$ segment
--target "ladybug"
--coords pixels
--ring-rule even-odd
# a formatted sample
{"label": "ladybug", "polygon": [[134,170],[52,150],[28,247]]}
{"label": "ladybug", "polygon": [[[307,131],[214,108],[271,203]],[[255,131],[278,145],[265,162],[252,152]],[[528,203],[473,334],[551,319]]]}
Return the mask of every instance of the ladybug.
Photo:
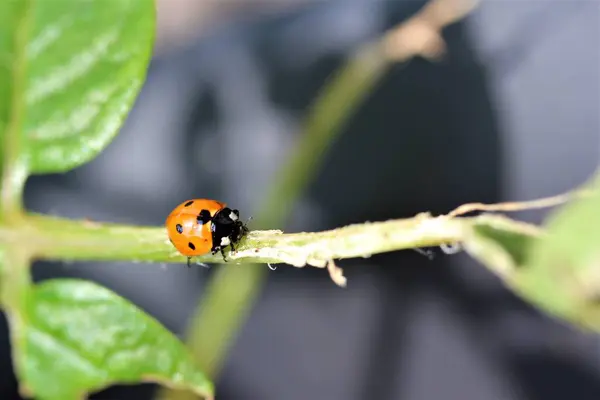
{"label": "ladybug", "polygon": [[222,254],[224,261],[228,261],[225,256],[224,248],[230,246],[232,251],[235,251],[235,246],[249,230],[239,219],[239,210],[228,208],[226,203],[208,199],[192,199],[179,204],[168,216],[165,223],[170,241],[179,252],[188,258],[187,263],[189,268],[191,257],[205,254],[210,251],[214,256],[218,251]]}

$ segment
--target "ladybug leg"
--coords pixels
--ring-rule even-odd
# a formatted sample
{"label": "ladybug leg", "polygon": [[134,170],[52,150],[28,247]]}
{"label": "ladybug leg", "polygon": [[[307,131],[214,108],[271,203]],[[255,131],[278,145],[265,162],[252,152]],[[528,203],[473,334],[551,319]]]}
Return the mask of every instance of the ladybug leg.
{"label": "ladybug leg", "polygon": [[216,246],[211,249],[211,254],[214,255],[218,252],[220,252],[222,255],[224,261],[227,262],[227,260],[225,254],[224,247],[222,246]]}
{"label": "ladybug leg", "polygon": [[191,268],[191,264],[190,263],[191,261],[191,257],[187,257],[187,267],[190,268]]}

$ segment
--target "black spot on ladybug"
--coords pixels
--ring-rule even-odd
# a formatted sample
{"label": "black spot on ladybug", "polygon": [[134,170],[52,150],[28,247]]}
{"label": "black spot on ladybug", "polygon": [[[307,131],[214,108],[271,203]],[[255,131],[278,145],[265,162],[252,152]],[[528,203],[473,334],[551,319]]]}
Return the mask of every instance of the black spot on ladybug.
{"label": "black spot on ladybug", "polygon": [[181,224],[177,224],[176,227],[177,232],[180,234],[183,232],[183,228]]}
{"label": "black spot on ladybug", "polygon": [[187,207],[193,204],[194,201],[192,200],[189,201],[184,204],[184,207]]}
{"label": "black spot on ladybug", "polygon": [[195,245],[191,242],[189,242],[188,245],[189,248],[193,250],[194,250],[196,249]]}
{"label": "black spot on ladybug", "polygon": [[202,225],[209,222],[212,218],[209,211],[205,209],[198,214],[197,219],[197,223]]}

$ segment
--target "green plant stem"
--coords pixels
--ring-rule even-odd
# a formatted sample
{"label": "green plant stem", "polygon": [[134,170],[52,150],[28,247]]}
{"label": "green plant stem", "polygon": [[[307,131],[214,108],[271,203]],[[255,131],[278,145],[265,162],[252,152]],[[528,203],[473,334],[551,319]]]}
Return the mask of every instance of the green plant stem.
{"label": "green plant stem", "polygon": [[[25,326],[28,324],[27,305],[31,288],[31,279],[29,271],[29,255],[20,248],[0,245],[0,264],[2,267],[2,281],[0,298],[3,305],[3,310],[10,325],[11,351],[14,366],[16,371],[20,371],[24,362],[21,356],[23,348],[26,342]],[[19,390],[22,397],[31,397],[31,391],[23,382],[19,382]]]}
{"label": "green plant stem", "polygon": [[[240,244],[235,253],[227,253],[227,264],[282,263],[300,267],[307,265],[324,268],[329,260],[359,257],[366,257],[373,254],[417,247],[432,246],[462,241],[463,231],[475,219],[465,218],[432,217],[427,214],[420,214],[412,218],[357,224],[326,231],[316,232],[284,233],[280,231],[251,231]],[[27,241],[28,256],[36,259],[82,261],[118,261],[127,260],[141,262],[186,263],[186,258],[178,254],[168,241],[165,228],[159,227],[146,227],[86,222],[36,215],[27,215],[23,220],[23,225],[18,229],[0,227],[0,240],[6,247]],[[197,262],[226,264],[219,253],[213,257],[211,254],[194,258]]]}
{"label": "green plant stem", "polygon": [[5,129],[4,135],[2,169],[2,179],[0,213],[3,220],[18,218],[22,211],[21,195],[27,176],[26,161],[21,150],[23,140],[22,127],[25,117],[25,107],[24,96],[27,74],[27,43],[33,11],[33,0],[29,0],[17,5],[19,16],[15,28],[13,40],[13,59],[9,69],[11,73],[10,79],[11,83],[11,92],[9,96],[9,107],[8,120],[5,127],[0,127]]}
{"label": "green plant stem", "polygon": [[370,92],[385,73],[390,63],[384,56],[379,42],[366,44],[353,55],[343,67],[329,78],[320,94],[310,108],[303,133],[289,161],[282,166],[265,196],[265,199],[252,224],[262,229],[281,225],[285,223],[296,201],[306,189],[320,167],[327,149],[335,142],[336,137],[366,96]]}

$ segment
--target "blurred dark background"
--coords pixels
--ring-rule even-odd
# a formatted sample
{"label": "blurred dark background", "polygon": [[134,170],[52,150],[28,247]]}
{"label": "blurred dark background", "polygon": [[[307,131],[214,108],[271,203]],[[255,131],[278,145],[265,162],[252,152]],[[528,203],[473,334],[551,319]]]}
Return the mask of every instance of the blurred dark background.
{"label": "blurred dark background", "polygon": [[[439,64],[419,59],[392,69],[363,103],[326,156],[324,166],[299,203],[288,226],[278,227],[289,231],[327,229],[355,222],[406,217],[425,210],[441,214],[465,202],[531,199],[559,193],[581,183],[596,169],[600,150],[600,4],[596,1],[490,1],[485,1],[469,18],[444,30],[449,52]],[[135,224],[161,225],[172,208],[187,197],[219,198],[248,214],[259,207],[263,193],[299,138],[306,109],[326,80],[362,42],[375,38],[416,12],[425,2],[372,0],[286,1],[232,1],[158,0],[159,39],[145,87],[119,136],[96,160],[67,174],[35,177],[27,183],[26,202],[29,209],[65,216]],[[415,252],[406,251],[341,262],[349,282],[346,290],[335,286],[323,270],[282,266],[269,273],[269,282],[238,338],[217,384],[218,399],[319,400],[399,399],[403,400],[528,399],[536,400],[593,399],[600,398],[600,341],[547,318],[508,292],[492,274],[463,254],[447,256],[439,252],[433,262]],[[180,336],[214,270],[158,265],[85,263],[68,265],[40,263],[35,265],[35,279],[74,275],[98,281],[135,302]],[[1,399],[18,398],[11,366],[7,330],[3,328]],[[96,399],[152,398],[154,385],[115,387],[95,395]],[[528,221],[540,222],[544,211],[517,214]]]}

